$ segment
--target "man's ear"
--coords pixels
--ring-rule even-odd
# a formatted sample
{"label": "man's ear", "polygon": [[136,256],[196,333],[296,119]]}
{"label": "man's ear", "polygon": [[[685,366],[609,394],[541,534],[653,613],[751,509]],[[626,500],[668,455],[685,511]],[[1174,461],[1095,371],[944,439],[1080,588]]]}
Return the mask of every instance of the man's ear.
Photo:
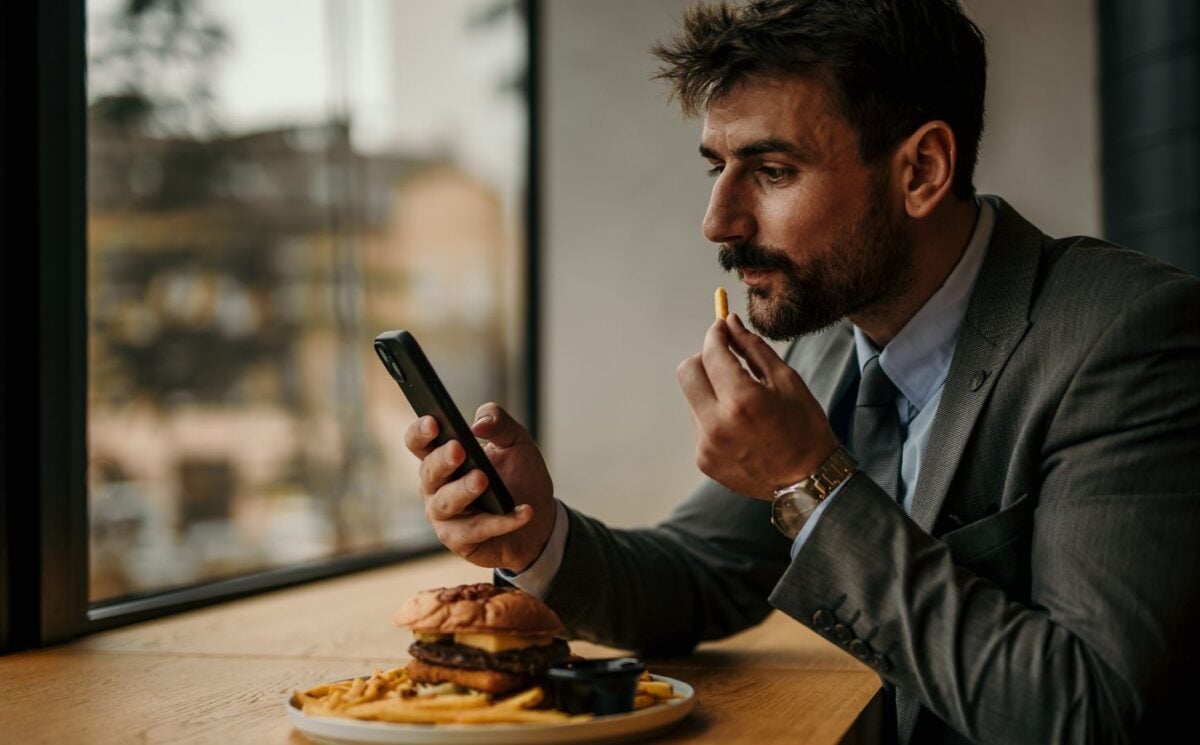
{"label": "man's ear", "polygon": [[953,132],[947,123],[938,120],[925,123],[899,146],[895,154],[895,165],[901,181],[900,185],[907,214],[914,219],[926,218],[952,190],[957,157],[957,143]]}

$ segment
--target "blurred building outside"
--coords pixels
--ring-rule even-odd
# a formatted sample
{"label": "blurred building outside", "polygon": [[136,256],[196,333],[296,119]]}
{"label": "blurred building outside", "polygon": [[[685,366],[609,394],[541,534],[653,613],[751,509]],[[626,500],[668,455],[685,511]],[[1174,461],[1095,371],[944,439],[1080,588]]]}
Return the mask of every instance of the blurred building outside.
{"label": "blurred building outside", "polygon": [[[89,96],[89,487],[92,601],[114,598],[385,547],[434,544],[416,488],[416,461],[403,447],[402,432],[415,416],[376,358],[369,342],[380,331],[405,327],[416,333],[461,406],[509,398],[520,339],[514,338],[524,260],[517,209],[523,156],[514,152],[511,183],[471,168],[449,145],[441,152],[395,145],[364,151],[357,143],[351,105],[281,126],[244,129],[165,127],[144,87]],[[201,3],[146,3],[141,10],[109,8],[119,22],[192,24],[193,33],[232,32],[202,23]],[[471,19],[508,3],[460,2],[447,11]],[[331,11],[330,4],[307,3],[308,9]],[[383,16],[399,20],[399,6]]]}

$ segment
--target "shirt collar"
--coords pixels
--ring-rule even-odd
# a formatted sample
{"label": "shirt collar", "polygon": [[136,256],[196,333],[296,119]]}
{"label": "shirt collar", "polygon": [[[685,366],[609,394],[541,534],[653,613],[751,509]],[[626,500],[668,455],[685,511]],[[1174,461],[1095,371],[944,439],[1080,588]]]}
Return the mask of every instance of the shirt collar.
{"label": "shirt collar", "polygon": [[943,284],[929,299],[880,353],[872,342],[856,325],[853,330],[860,373],[868,360],[879,353],[880,366],[908,401],[919,410],[924,408],[946,379],[973,287],[982,264],[995,222],[996,210],[986,197],[978,200],[980,208],[975,227],[962,256]]}

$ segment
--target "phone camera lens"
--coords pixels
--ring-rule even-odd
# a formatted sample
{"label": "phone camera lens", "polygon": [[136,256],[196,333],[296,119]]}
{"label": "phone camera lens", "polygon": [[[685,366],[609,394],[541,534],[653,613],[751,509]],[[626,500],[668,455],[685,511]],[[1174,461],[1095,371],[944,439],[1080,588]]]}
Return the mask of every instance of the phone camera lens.
{"label": "phone camera lens", "polygon": [[375,347],[377,354],[396,380],[401,383],[405,383],[406,379],[401,369],[398,364],[387,349],[381,345],[376,345]]}

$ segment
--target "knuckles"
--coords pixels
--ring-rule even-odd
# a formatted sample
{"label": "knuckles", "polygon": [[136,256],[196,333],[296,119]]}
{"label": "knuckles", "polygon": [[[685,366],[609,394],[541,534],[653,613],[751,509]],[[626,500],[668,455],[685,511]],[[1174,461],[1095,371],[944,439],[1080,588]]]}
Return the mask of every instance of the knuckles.
{"label": "knuckles", "polygon": [[752,423],[756,420],[758,413],[758,401],[753,396],[742,394],[731,396],[724,408],[724,417],[735,427],[741,427]]}

